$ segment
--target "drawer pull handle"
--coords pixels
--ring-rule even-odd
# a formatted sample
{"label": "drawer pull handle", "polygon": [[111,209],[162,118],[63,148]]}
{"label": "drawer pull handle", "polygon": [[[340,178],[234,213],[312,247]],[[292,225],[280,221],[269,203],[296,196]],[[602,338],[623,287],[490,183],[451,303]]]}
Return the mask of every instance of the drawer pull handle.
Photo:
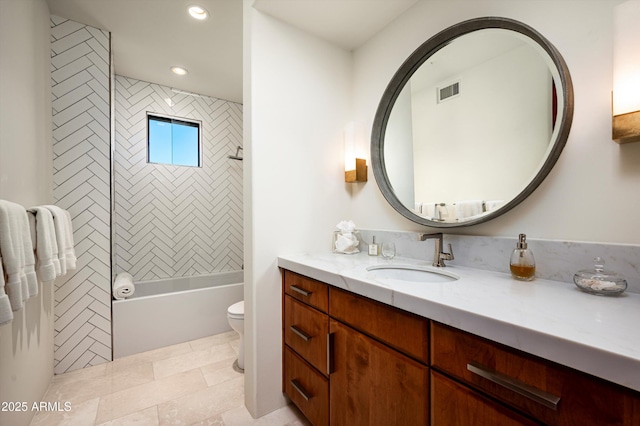
{"label": "drawer pull handle", "polygon": [[528,385],[510,377],[489,369],[476,363],[468,363],[467,368],[469,371],[475,374],[512,391],[554,410],[557,410],[561,398]]}
{"label": "drawer pull handle", "polygon": [[327,336],[327,375],[331,375],[333,373],[334,367],[333,351],[334,343],[334,333],[329,333]]}
{"label": "drawer pull handle", "polygon": [[311,295],[313,293],[293,285],[290,285],[290,289],[302,295],[307,297]]}
{"label": "drawer pull handle", "polygon": [[292,325],[291,327],[290,325],[290,330],[303,339],[304,341],[309,342],[312,338],[313,337],[309,335],[303,331]]}
{"label": "drawer pull handle", "polygon": [[292,379],[294,380],[290,380],[290,383],[297,392],[307,401],[309,401],[312,397],[296,379]]}

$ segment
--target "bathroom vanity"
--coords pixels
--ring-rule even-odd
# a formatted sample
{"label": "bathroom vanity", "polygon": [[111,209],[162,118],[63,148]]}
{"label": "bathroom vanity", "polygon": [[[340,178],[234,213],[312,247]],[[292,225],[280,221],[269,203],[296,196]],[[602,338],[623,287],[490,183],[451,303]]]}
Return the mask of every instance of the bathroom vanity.
{"label": "bathroom vanity", "polygon": [[[572,284],[541,279],[532,282],[516,281],[508,274],[458,266],[430,269],[431,262],[396,257],[391,262],[377,256],[326,254],[279,256],[278,265],[283,270],[283,390],[314,425],[357,425],[635,425],[640,424],[640,341],[636,325],[640,323],[640,295],[631,293],[609,298],[584,294]],[[534,28],[509,18],[485,17],[461,22],[439,32],[419,46],[400,66],[386,87],[375,114],[371,135],[371,165],[380,193],[401,216],[433,229],[470,226],[496,219],[522,202],[540,185],[557,162],[569,136],[573,117],[573,86],[567,65],[557,48]],[[442,234],[421,234],[436,239],[435,266],[454,256],[442,251]],[[535,88],[530,92],[512,90],[503,83],[520,79],[513,89]],[[488,95],[474,99],[474,93],[489,89]]]}
{"label": "bathroom vanity", "polygon": [[[283,275],[283,390],[314,425],[372,424],[458,424],[517,425],[521,424],[596,425],[640,423],[640,347],[634,325],[640,320],[640,295],[630,294],[616,298],[603,298],[582,293],[570,284],[538,279],[530,283],[514,281],[506,274],[452,266],[443,269],[456,279],[440,282],[390,278],[375,274],[375,268],[389,266],[389,261],[364,255],[327,254],[282,256],[277,260]],[[429,263],[396,257],[391,264],[427,269]]]}

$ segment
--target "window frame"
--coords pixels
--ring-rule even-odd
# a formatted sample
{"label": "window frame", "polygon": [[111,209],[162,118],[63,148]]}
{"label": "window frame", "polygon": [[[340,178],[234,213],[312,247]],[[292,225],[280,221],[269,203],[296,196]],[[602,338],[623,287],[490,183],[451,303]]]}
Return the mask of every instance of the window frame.
{"label": "window frame", "polygon": [[[165,165],[179,167],[195,167],[202,168],[203,166],[202,135],[203,129],[201,120],[192,119],[183,117],[174,116],[147,111],[146,116],[146,164],[152,164]],[[166,122],[173,124],[181,124],[198,128],[198,135],[197,140],[198,146],[197,150],[198,154],[198,165],[189,165],[169,163],[157,162],[150,161],[150,121],[153,119]],[[173,139],[172,141],[172,149],[173,147]]]}

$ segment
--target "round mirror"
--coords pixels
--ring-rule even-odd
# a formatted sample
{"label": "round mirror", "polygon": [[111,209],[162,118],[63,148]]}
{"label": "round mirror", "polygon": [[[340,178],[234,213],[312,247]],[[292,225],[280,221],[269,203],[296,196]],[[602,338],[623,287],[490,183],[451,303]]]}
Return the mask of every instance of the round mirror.
{"label": "round mirror", "polygon": [[573,116],[573,90],[569,71],[562,57],[552,44],[532,28],[511,19],[490,17],[470,20],[453,26],[437,34],[422,45],[403,63],[386,88],[375,116],[372,132],[371,153],[374,176],[385,198],[402,215],[417,223],[440,228],[474,225],[495,218],[519,204],[542,182],[557,160],[567,140]]}

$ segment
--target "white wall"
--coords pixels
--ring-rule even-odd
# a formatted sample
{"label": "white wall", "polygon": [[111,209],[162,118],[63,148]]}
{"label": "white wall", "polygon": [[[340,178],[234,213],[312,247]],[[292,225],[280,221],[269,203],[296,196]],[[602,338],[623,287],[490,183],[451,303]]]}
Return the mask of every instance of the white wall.
{"label": "white wall", "polygon": [[51,200],[52,194],[51,106],[51,86],[49,66],[50,50],[50,38],[48,7],[45,1],[35,0],[1,0],[0,5],[1,32],[0,79],[0,197],[27,206]]}
{"label": "white wall", "polygon": [[[538,171],[541,164],[540,160],[546,153],[551,135],[552,80],[546,62],[527,44],[450,76],[448,80],[460,79],[460,96],[438,103],[436,99],[437,84],[412,93],[412,101],[416,195],[416,202],[443,202],[449,204],[465,200],[504,200],[513,198]],[[459,117],[468,117],[462,125]],[[433,184],[445,180],[446,184]]]}
{"label": "white wall", "polygon": [[[446,232],[476,235],[512,236],[522,232],[533,238],[625,243],[637,244],[640,240],[640,228],[635,223],[640,214],[640,198],[636,196],[640,178],[640,144],[619,145],[611,141],[612,35],[613,6],[618,2],[591,0],[580,1],[558,0],[553,2],[553,7],[543,7],[542,2],[534,0],[508,1],[435,0],[420,2],[357,50],[354,59],[354,98],[355,118],[370,129],[377,105],[387,84],[400,64],[424,41],[439,31],[462,20],[485,16],[504,16],[524,22],[540,32],[556,46],[568,64],[573,80],[575,96],[575,112],[570,137],[558,163],[544,182],[528,199],[511,211],[488,223]],[[405,230],[416,230],[422,227],[401,217],[387,204],[374,182],[369,182],[353,199],[354,220],[360,227]]]}
{"label": "white wall", "polygon": [[[416,201],[415,193],[414,176],[416,172],[414,168],[414,153],[413,144],[414,136],[412,118],[412,100],[410,82],[398,96],[390,115],[385,135],[385,147],[384,151],[385,165],[388,177],[393,186],[394,191],[400,201],[412,209]],[[425,201],[424,197],[419,201]]]}
{"label": "white wall", "polygon": [[[0,198],[27,206],[52,203],[51,95],[50,64],[50,31],[48,7],[44,0],[0,0]],[[51,285],[41,286],[38,296],[27,301],[24,309],[15,313],[11,323],[0,327],[0,402],[17,401],[33,402],[41,400],[53,375],[53,294]],[[0,424],[13,426],[28,425],[35,412],[0,412]]]}
{"label": "white wall", "polygon": [[245,155],[245,236],[245,337],[246,341],[245,378],[245,402],[252,415],[261,416],[285,403],[281,392],[282,380],[281,279],[277,264],[277,255],[308,250],[329,250],[332,231],[340,220],[349,218],[349,192],[352,187],[344,183],[343,152],[343,133],[346,125],[351,119],[351,57],[349,53],[267,16],[252,8],[249,0],[245,4],[244,120]]}

